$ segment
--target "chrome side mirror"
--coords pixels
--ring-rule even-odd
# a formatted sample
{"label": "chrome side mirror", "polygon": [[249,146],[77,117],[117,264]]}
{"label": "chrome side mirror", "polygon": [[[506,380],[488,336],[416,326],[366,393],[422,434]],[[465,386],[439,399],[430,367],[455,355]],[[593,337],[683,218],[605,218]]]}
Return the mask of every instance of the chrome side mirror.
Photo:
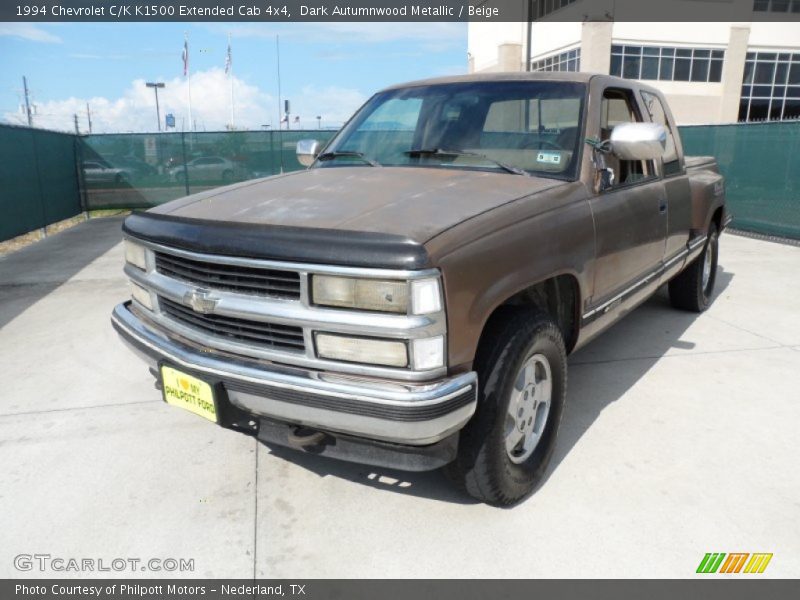
{"label": "chrome side mirror", "polygon": [[296,147],[296,153],[298,162],[302,165],[306,167],[310,166],[314,161],[319,153],[321,148],[320,142],[314,139],[298,140]]}
{"label": "chrome side mirror", "polygon": [[613,154],[621,160],[654,160],[662,157],[666,146],[667,133],[663,125],[652,123],[622,123],[615,126],[611,132],[610,143]]}

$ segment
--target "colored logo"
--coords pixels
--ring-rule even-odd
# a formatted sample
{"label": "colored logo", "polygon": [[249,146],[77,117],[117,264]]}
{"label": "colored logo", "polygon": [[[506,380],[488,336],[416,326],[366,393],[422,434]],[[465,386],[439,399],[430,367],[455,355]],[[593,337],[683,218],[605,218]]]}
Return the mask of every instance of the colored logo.
{"label": "colored logo", "polygon": [[750,574],[763,573],[774,555],[771,553],[706,553],[695,572],[704,574],[717,573],[733,574],[744,573]]}

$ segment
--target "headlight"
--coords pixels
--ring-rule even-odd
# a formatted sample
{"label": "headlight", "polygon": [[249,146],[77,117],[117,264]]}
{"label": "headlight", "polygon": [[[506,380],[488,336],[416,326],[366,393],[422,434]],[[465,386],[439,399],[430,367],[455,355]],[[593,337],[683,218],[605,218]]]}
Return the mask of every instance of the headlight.
{"label": "headlight", "polygon": [[317,355],[321,358],[359,363],[397,367],[406,367],[408,363],[406,343],[400,341],[358,338],[318,333],[316,339]]}
{"label": "headlight", "polygon": [[343,277],[316,275],[312,277],[312,294],[314,303],[320,305],[366,310],[399,313],[406,313],[408,306],[408,285],[406,281],[362,279]]}
{"label": "headlight", "polygon": [[418,315],[439,312],[442,307],[441,294],[439,280],[435,278],[408,281],[402,280],[381,280],[319,275],[313,275],[312,280],[312,300],[314,304],[328,306],[365,310],[406,314],[410,304],[412,314]]}
{"label": "headlight", "polygon": [[142,270],[146,270],[145,248],[143,246],[126,239],[124,242],[125,258],[126,262],[133,265]]}
{"label": "headlight", "polygon": [[152,297],[149,291],[141,286],[131,281],[131,292],[132,298],[137,301],[149,310],[153,310],[153,306]]}

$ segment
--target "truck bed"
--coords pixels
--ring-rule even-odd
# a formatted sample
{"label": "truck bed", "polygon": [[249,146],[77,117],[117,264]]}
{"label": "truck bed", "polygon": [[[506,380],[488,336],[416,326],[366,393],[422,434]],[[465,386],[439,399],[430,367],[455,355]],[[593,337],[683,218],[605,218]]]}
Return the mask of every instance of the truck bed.
{"label": "truck bed", "polygon": [[716,159],[712,156],[685,156],[685,166],[687,170],[694,170],[711,168],[716,171],[717,170]]}

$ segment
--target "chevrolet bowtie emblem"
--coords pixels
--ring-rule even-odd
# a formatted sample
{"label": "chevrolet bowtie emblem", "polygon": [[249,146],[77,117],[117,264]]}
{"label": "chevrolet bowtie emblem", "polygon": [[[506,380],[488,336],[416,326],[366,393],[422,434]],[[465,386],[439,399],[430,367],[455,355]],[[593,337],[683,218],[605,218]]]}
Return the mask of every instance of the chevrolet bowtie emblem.
{"label": "chevrolet bowtie emblem", "polygon": [[183,298],[185,304],[189,305],[195,312],[205,314],[212,313],[220,299],[212,297],[209,290],[197,289],[186,292]]}

